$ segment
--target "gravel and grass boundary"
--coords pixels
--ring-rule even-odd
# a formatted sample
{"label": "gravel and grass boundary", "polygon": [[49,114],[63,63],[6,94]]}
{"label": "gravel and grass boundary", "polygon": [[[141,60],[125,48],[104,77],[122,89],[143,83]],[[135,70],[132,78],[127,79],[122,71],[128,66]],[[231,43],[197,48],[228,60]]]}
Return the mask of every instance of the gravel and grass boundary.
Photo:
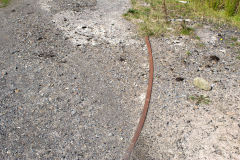
{"label": "gravel and grass boundary", "polygon": [[226,0],[218,3],[216,1],[218,0],[213,1],[203,0],[205,1],[193,0],[186,1],[168,0],[131,0],[132,4],[132,8],[127,11],[123,16],[127,19],[132,21],[133,23],[137,24],[140,35],[150,35],[159,36],[163,34],[169,33],[171,34],[175,32],[179,33],[180,31],[184,34],[190,34],[191,29],[186,26],[185,21],[196,20],[200,22],[202,21],[206,21],[217,24],[220,26],[226,24],[238,27],[240,26],[240,14],[238,10],[239,6],[239,2],[235,1],[231,3]]}

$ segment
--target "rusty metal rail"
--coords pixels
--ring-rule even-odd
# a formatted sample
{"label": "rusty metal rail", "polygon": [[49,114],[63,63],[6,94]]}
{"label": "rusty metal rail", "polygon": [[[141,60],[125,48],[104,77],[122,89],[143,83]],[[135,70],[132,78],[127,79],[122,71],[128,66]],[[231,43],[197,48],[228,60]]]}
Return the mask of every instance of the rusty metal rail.
{"label": "rusty metal rail", "polygon": [[151,97],[153,81],[153,74],[154,70],[153,61],[152,50],[148,35],[147,37],[146,35],[145,40],[148,49],[149,59],[149,75],[148,86],[145,101],[144,107],[136,130],[129,146],[123,158],[123,160],[129,160],[132,152],[139,137],[145,122],[148,110]]}

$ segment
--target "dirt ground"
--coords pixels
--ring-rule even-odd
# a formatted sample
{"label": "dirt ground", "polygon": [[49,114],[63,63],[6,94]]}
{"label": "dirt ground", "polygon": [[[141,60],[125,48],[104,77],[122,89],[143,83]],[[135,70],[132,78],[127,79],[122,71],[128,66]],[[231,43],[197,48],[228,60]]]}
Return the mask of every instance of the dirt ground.
{"label": "dirt ground", "polygon": [[[138,36],[135,26],[121,17],[131,5],[129,0],[64,0],[60,1],[48,0],[13,0],[9,6],[0,9],[0,107],[0,159],[68,159],[91,160],[120,160],[128,145],[133,134],[143,106],[148,79],[148,64],[147,49],[143,38]],[[150,108],[143,131],[132,155],[133,160],[240,160],[240,79],[240,62],[239,57],[240,32],[227,26],[221,28],[207,23],[200,25],[196,22],[192,21],[187,24],[195,28],[195,32],[199,39],[193,37],[176,35],[169,37],[151,38],[153,50],[155,72],[153,90]],[[192,84],[195,77],[202,77],[212,85],[212,91],[204,91],[197,88]],[[210,102],[206,104],[192,100],[188,97],[197,97],[202,95],[208,97]]]}

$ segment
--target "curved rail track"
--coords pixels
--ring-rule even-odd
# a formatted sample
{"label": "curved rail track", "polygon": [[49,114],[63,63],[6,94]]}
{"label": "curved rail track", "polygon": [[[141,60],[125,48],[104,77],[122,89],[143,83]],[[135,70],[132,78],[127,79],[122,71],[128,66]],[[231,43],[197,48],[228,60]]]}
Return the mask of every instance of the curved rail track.
{"label": "curved rail track", "polygon": [[154,70],[153,61],[152,50],[148,35],[147,37],[146,35],[145,40],[148,49],[149,59],[149,75],[148,86],[146,95],[145,102],[143,109],[142,114],[139,121],[138,125],[133,137],[127,150],[123,158],[123,160],[129,160],[132,152],[139,137],[145,122],[148,110],[151,97],[153,81],[153,74]]}

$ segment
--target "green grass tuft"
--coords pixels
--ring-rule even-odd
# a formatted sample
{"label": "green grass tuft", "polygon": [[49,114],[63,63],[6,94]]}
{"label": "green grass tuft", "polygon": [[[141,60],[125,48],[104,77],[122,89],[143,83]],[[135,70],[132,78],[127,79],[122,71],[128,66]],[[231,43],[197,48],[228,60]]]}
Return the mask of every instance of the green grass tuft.
{"label": "green grass tuft", "polygon": [[8,4],[10,0],[0,0],[0,7],[4,7],[8,5],[6,4]]}
{"label": "green grass tuft", "polygon": [[198,40],[200,40],[200,37],[196,35],[195,36],[194,38]]}
{"label": "green grass tuft", "polygon": [[236,37],[232,37],[231,39],[232,41],[237,42],[238,38]]}
{"label": "green grass tuft", "polygon": [[195,102],[197,104],[195,105],[204,104],[209,104],[211,102],[209,98],[209,96],[199,95],[201,96],[197,95],[193,95],[195,96],[189,96],[189,99]]}
{"label": "green grass tuft", "polygon": [[193,33],[193,29],[189,27],[188,27],[181,29],[180,33],[184,35],[191,35]]}
{"label": "green grass tuft", "polygon": [[240,52],[238,52],[236,57],[239,61],[240,59]]}
{"label": "green grass tuft", "polygon": [[187,51],[186,54],[187,56],[191,56],[189,55],[193,54],[189,51]]}
{"label": "green grass tuft", "polygon": [[128,12],[123,15],[126,17],[132,17],[138,19],[139,18],[139,14],[140,14],[138,10],[134,9],[130,9],[127,11]]}
{"label": "green grass tuft", "polygon": [[237,14],[238,10],[237,11],[239,3],[240,0],[225,0],[225,12],[227,16],[233,16]]}

